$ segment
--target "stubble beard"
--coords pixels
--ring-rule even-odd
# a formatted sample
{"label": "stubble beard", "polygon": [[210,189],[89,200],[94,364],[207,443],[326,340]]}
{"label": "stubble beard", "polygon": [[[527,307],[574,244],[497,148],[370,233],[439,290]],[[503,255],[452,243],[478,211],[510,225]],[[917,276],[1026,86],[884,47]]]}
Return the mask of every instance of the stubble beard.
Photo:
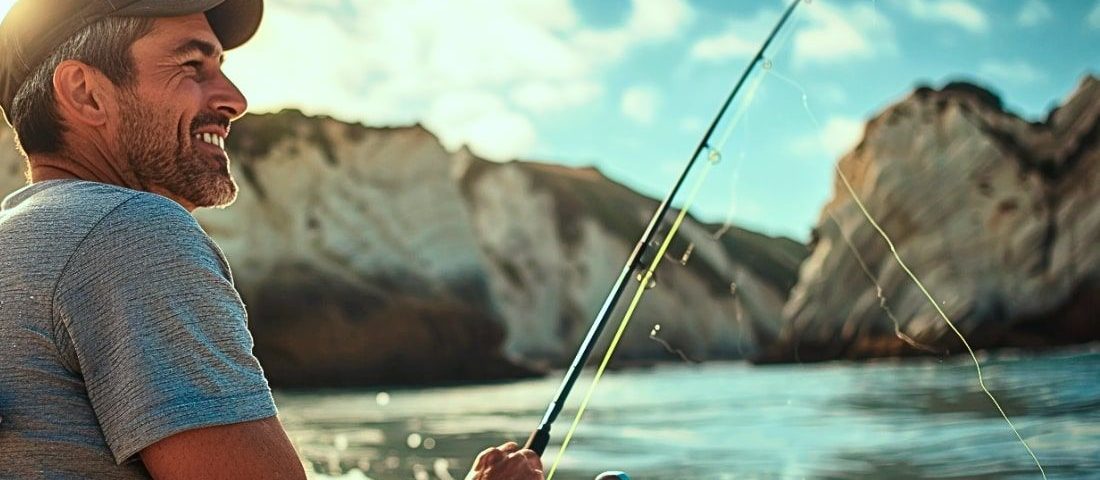
{"label": "stubble beard", "polygon": [[201,123],[201,116],[184,132],[178,132],[178,126],[167,119],[158,118],[153,108],[143,104],[139,98],[127,95],[122,99],[122,128],[119,134],[119,141],[124,149],[124,154],[141,185],[147,188],[156,186],[191,203],[197,207],[225,208],[236,200],[238,187],[229,170],[228,162],[222,158],[217,161],[218,167],[212,167],[212,154],[201,151],[192,136],[195,127],[216,123],[218,119],[207,116],[208,121]]}

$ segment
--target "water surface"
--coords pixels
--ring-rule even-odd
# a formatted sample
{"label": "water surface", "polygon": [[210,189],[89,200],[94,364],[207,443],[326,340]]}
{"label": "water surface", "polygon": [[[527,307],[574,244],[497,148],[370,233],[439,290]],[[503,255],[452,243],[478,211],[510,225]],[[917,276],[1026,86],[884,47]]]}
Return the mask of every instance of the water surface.
{"label": "water surface", "polygon": [[[590,479],[604,470],[625,470],[636,479],[1041,479],[1030,456],[980,389],[970,359],[954,358],[947,360],[915,360],[756,367],[742,363],[711,363],[698,366],[678,365],[611,373],[604,377],[554,479]],[[496,385],[394,390],[276,392],[276,398],[284,424],[315,478],[428,479],[462,478],[478,450],[510,439],[521,443],[536,425],[561,378],[557,375],[543,379]],[[1037,355],[996,354],[983,359],[986,382],[1041,461],[1050,479],[1100,478],[1100,348]],[[590,377],[583,378],[554,430],[556,443],[561,441]],[[544,458],[548,470],[559,444],[552,443]]]}

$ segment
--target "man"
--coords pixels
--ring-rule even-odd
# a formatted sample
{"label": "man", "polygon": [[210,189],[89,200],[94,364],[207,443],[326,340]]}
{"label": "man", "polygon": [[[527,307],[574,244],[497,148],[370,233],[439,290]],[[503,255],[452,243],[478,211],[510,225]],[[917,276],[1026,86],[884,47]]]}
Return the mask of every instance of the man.
{"label": "man", "polygon": [[[0,24],[0,106],[27,160],[29,185],[5,198],[0,213],[0,478],[304,478],[303,468],[277,417],[267,382],[253,352],[245,313],[223,254],[189,214],[197,208],[229,206],[237,192],[224,146],[232,121],[244,114],[247,101],[221,70],[222,53],[247,41],[259,27],[263,0],[19,0]],[[469,478],[541,478],[541,464],[533,453],[508,443],[480,454]]]}

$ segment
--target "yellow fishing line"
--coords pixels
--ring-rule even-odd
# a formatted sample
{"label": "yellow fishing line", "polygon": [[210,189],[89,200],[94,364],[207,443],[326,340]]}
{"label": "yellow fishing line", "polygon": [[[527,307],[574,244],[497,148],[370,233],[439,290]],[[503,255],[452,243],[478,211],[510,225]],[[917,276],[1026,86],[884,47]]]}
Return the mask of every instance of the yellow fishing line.
{"label": "yellow fishing line", "polygon": [[827,214],[836,226],[841,237],[856,260],[865,275],[875,288],[875,292],[876,296],[879,301],[879,306],[892,322],[894,326],[895,336],[908,344],[914,348],[935,354],[941,354],[943,353],[929,346],[921,344],[907,334],[901,331],[900,321],[896,317],[888,306],[884,291],[878,280],[861,256],[857,248],[844,230],[840,222],[831,210],[826,210]]}
{"label": "yellow fishing line", "polygon": [[661,244],[655,257],[641,279],[638,287],[602,360],[573,420],[546,478],[551,480],[557,469],[565,451],[568,446],[585,411],[593,393],[603,374],[644,293],[648,290],[647,286],[652,279],[659,264],[697,196],[705,180],[715,163],[708,161],[694,184],[687,200],[678,214],[668,233]]}
{"label": "yellow fishing line", "polygon": [[1038,468],[1043,479],[1047,479],[1045,471],[1037,457],[1015,426],[990,390],[986,387],[979,360],[964,336],[954,323],[945,313],[923,284],[902,260],[890,238],[872,217],[855,192],[837,164],[835,168],[838,174],[850,195],[868,221],[876,230],[887,244],[896,261],[917,286],[939,315],[962,342],[974,363],[980,388],[990,399],[1019,441],[1027,451]]}
{"label": "yellow fishing line", "polygon": [[[833,165],[835,171],[853,200],[866,219],[886,243],[897,263],[915,284],[942,319],[960,340],[966,349],[972,360],[975,367],[980,388],[992,402],[1013,433],[1031,457],[1039,470],[1043,479],[1047,479],[1044,468],[1035,454],[986,385],[980,363],[974,351],[964,336],[919,279],[901,258],[891,239],[871,215],[841,170],[838,162]],[[821,131],[821,126],[808,104],[808,97],[805,91],[797,82],[778,73],[770,72],[777,77],[802,92],[803,107],[813,124]],[[843,230],[838,222],[838,229]]]}
{"label": "yellow fishing line", "polygon": [[[722,152],[734,129],[748,113],[748,108],[756,96],[759,88],[770,71],[773,65],[773,60],[784,48],[794,33],[805,20],[804,13],[805,9],[795,10],[793,19],[794,27],[786,29],[774,46],[771,51],[776,53],[769,57],[763,57],[763,74],[757,77],[748,90],[746,98],[740,105],[722,138],[717,144],[717,149]],[[735,187],[731,191],[730,207],[724,219],[722,226],[712,234],[712,238],[717,241],[723,237],[733,226],[733,217],[735,213],[736,204]],[[736,187],[738,176],[735,168],[732,184]],[[800,0],[809,5],[809,0]]]}
{"label": "yellow fishing line", "polygon": [[[747,96],[739,105],[732,118],[728,123],[722,136],[718,143],[708,147],[707,163],[692,187],[688,198],[680,210],[668,233],[662,242],[652,263],[640,279],[638,289],[632,299],[608,348],[603,357],[590,385],[566,434],[548,473],[546,479],[552,479],[585,411],[593,393],[601,378],[638,305],[654,276],[659,263],[664,257],[682,223],[698,195],[713,166],[721,161],[722,151],[736,127],[745,116],[749,106],[757,94],[760,86],[771,68],[771,59],[760,58],[765,62],[763,72],[750,84]],[[777,48],[781,49],[791,37],[793,29],[789,29],[781,39]]]}
{"label": "yellow fishing line", "polygon": [[[552,479],[588,405],[589,401],[637,307],[655,273],[657,266],[666,253],[711,169],[721,157],[721,151],[733,130],[745,113],[765,75],[770,73],[801,91],[804,108],[813,123],[820,129],[820,125],[809,106],[806,92],[797,82],[772,71],[769,59],[764,70],[765,74],[758,77],[750,87],[748,100],[742,103],[729,124],[717,148],[711,149],[708,155],[710,159],[693,186],[690,194],[661,245],[653,261],[640,280],[638,289],[633,297],[580,405],[546,478]],[[944,321],[960,340],[969,354],[976,369],[979,386],[992,402],[1017,438],[1027,451],[1038,468],[1043,479],[1047,479],[1044,468],[1035,454],[986,385],[979,360],[963,334],[946,314],[923,284],[903,261],[890,238],[870,214],[837,163],[834,168],[848,192],[864,216],[887,244],[895,260],[914,283]],[[780,44],[786,43],[790,35],[789,31]],[[855,248],[845,236],[850,248]],[[881,301],[881,289],[876,283]],[[870,273],[864,264],[864,272]],[[862,261],[856,252],[857,260]],[[875,276],[869,275],[873,282]]]}
{"label": "yellow fishing line", "polygon": [[552,479],[586,409],[589,401],[607,366],[636,308],[654,275],[660,260],[664,257],[674,237],[695,200],[712,167],[721,159],[721,150],[729,140],[733,131],[745,115],[749,105],[756,96],[760,86],[768,73],[766,69],[762,74],[756,77],[749,86],[746,97],[738,106],[727,126],[716,148],[709,149],[706,165],[693,185],[687,200],[681,209],[668,233],[659,248],[654,260],[640,280],[638,288],[606,352],[567,432],[547,476],[547,480]]}

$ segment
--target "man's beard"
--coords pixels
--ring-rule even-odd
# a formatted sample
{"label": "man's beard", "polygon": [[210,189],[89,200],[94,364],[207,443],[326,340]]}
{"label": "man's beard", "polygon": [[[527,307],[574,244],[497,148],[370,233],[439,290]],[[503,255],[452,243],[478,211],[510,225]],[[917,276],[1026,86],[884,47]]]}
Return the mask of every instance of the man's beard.
{"label": "man's beard", "polygon": [[236,200],[238,188],[229,171],[228,162],[224,159],[218,159],[216,163],[224,166],[220,168],[211,167],[212,154],[201,151],[196,140],[192,136],[195,130],[204,126],[214,125],[227,126],[228,121],[219,115],[207,114],[197,116],[186,132],[178,132],[178,125],[157,116],[154,109],[144,105],[135,95],[123,95],[121,103],[122,128],[119,133],[119,144],[123,146],[125,156],[142,186],[146,188],[156,186],[199,207],[226,207]]}

